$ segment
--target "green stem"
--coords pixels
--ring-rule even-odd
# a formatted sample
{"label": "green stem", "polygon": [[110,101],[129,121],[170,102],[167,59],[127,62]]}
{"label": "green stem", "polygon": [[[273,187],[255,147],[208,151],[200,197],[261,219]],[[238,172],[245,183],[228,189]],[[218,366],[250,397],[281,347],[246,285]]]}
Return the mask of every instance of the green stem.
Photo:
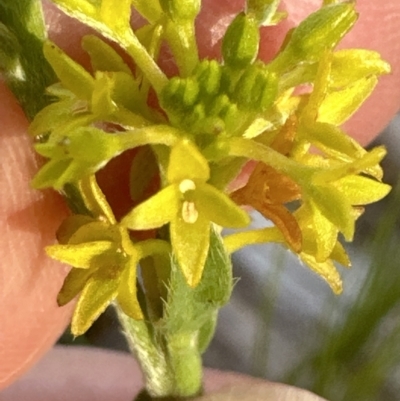
{"label": "green stem", "polygon": [[161,335],[154,334],[149,324],[144,321],[137,321],[125,315],[119,307],[115,304],[119,319],[131,350],[137,358],[144,376],[145,389],[136,400],[178,400],[182,401],[191,397],[197,396],[201,393],[202,385],[202,361],[198,347],[197,332],[183,335],[174,335],[167,338]]}
{"label": "green stem", "polygon": [[192,20],[178,22],[168,19],[166,23],[165,36],[173,54],[181,77],[186,77],[191,75],[199,60],[196,37],[194,30],[194,24]]}
{"label": "green stem", "polygon": [[170,396],[174,391],[174,383],[173,372],[170,370],[166,356],[160,345],[156,343],[150,330],[145,321],[137,321],[125,315],[119,307],[115,305],[119,319],[131,350],[137,358],[143,372],[146,390],[153,397],[163,397]]}
{"label": "green stem", "polygon": [[271,148],[260,143],[250,140],[242,138],[234,138],[229,143],[229,155],[234,156],[247,158],[265,163],[280,172],[287,175],[299,184],[305,183],[306,184],[310,181],[311,175],[315,172],[314,168],[302,165],[294,160],[288,158]]}

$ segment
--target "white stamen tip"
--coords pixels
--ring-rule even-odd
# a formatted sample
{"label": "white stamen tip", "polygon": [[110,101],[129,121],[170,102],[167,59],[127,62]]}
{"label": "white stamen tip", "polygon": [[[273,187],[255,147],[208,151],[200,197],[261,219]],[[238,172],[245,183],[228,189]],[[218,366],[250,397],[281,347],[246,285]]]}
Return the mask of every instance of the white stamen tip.
{"label": "white stamen tip", "polygon": [[188,179],[185,179],[180,182],[179,187],[180,192],[183,194],[190,190],[194,190],[196,189],[196,185],[195,184],[192,180]]}
{"label": "white stamen tip", "polygon": [[188,223],[192,224],[196,222],[198,218],[198,212],[193,202],[184,201],[183,203],[182,210],[182,217],[185,222]]}

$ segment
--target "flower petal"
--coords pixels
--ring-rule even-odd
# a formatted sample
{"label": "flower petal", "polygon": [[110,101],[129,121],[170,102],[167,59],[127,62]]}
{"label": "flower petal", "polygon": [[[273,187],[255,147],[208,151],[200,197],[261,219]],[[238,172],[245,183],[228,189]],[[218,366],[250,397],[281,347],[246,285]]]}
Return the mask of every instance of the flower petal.
{"label": "flower petal", "polygon": [[170,183],[178,183],[186,179],[206,181],[210,178],[210,170],[207,161],[194,144],[188,140],[182,140],[171,149],[170,160],[167,173],[167,178]]}
{"label": "flower petal", "polygon": [[114,247],[114,243],[110,241],[96,241],[92,242],[70,245],[72,244],[62,245],[59,244],[46,247],[46,252],[50,257],[63,263],[65,263],[77,268],[89,269],[89,268],[93,267],[93,259],[105,252],[110,250]]}
{"label": "flower petal", "polygon": [[71,330],[73,335],[77,336],[85,333],[92,324],[107,307],[113,299],[117,296],[121,278],[121,273],[119,269],[112,266],[107,266],[95,272],[89,279],[82,292],[75,309],[71,324]]}
{"label": "flower petal", "polygon": [[156,228],[163,226],[175,218],[179,212],[181,203],[179,191],[177,185],[170,185],[163,189],[146,201],[137,206],[122,219],[121,224],[126,227],[133,230],[144,230]]}
{"label": "flower petal", "polygon": [[137,266],[138,261],[134,258],[130,258],[122,274],[120,283],[118,291],[117,300],[123,312],[135,320],[139,320],[143,319],[143,314],[139,303],[137,297],[137,278],[136,274]]}
{"label": "flower petal", "polygon": [[307,264],[311,269],[318,274],[328,283],[335,294],[339,294],[343,291],[342,285],[342,281],[340,276],[336,268],[331,260],[328,260],[324,262],[317,262],[314,257],[305,253],[301,253],[300,256],[301,260]]}
{"label": "flower petal", "polygon": [[186,223],[181,216],[171,221],[170,230],[172,247],[180,267],[189,286],[196,287],[200,282],[209,247],[210,235],[210,221],[200,213],[195,223]]}
{"label": "flower petal", "polygon": [[195,192],[195,203],[199,213],[205,216],[210,220],[224,227],[234,228],[245,227],[250,223],[250,216],[226,195],[212,186],[207,184],[199,184]]}

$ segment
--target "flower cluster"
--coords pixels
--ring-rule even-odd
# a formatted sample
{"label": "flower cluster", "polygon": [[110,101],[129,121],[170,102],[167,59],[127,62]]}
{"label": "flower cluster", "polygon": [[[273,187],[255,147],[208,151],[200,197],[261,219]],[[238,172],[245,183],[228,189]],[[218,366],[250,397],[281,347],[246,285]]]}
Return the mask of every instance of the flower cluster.
{"label": "flower cluster", "polygon": [[[74,214],[65,221],[58,232],[59,244],[46,248],[50,256],[73,266],[59,295],[59,304],[65,304],[81,292],[73,323],[73,333],[83,333],[108,303],[115,299],[129,316],[139,320],[146,314],[137,292],[154,293],[151,287],[157,282],[161,296],[168,281],[170,252],[176,259],[187,284],[194,289],[201,283],[213,226],[243,228],[250,224],[250,216],[241,206],[246,205],[256,209],[274,224],[263,229],[237,232],[223,238],[228,253],[248,244],[277,242],[291,249],[306,264],[325,279],[337,294],[342,290],[341,279],[334,262],[349,266],[350,262],[338,238],[352,241],[355,223],[364,205],[379,200],[389,192],[389,186],[381,182],[382,172],[379,164],[385,154],[383,147],[366,151],[339,128],[359,107],[374,89],[379,75],[389,73],[390,67],[376,52],[358,49],[335,50],[336,46],[358,19],[353,1],[328,1],[288,34],[283,47],[269,64],[257,59],[261,27],[276,24],[286,16],[278,10],[279,1],[247,0],[245,10],[238,14],[229,25],[222,40],[222,60],[199,60],[193,23],[200,9],[201,0],[104,0],[97,2],[85,0],[52,0],[65,12],[83,21],[103,35],[107,41],[93,35],[85,36],[81,44],[90,57],[92,70],[88,72],[50,41],[44,45],[44,54],[60,81],[47,89],[55,101],[37,114],[30,128],[37,152],[49,159],[32,181],[36,188],[52,187],[64,193],[75,207]],[[115,158],[133,148],[150,150],[152,167],[160,178],[160,187],[118,220],[96,180],[96,174]],[[131,194],[149,185],[148,160],[133,158]],[[168,44],[180,74],[169,79],[157,63],[162,43]],[[229,184],[240,172],[245,163],[252,160],[258,162],[246,185],[230,193]],[[135,31],[130,27],[131,5],[145,18],[146,24]],[[143,269],[143,277],[137,282],[136,267],[140,259],[154,275],[152,285]],[[144,241],[136,232],[152,230]]]}

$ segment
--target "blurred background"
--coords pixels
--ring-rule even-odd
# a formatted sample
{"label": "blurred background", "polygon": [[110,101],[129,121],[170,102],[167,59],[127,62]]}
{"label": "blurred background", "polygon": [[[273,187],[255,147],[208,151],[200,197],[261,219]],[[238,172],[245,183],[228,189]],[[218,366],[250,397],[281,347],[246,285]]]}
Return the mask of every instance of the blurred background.
{"label": "blurred background", "polygon": [[[397,116],[372,146],[384,144],[390,151],[384,162],[385,181],[395,186],[391,195],[379,203],[368,207],[358,222],[355,241],[346,245],[353,264],[351,269],[338,268],[343,275],[344,291],[341,296],[334,296],[327,284],[300,263],[294,255],[274,244],[253,246],[236,253],[233,259],[235,277],[241,278],[235,286],[232,302],[221,311],[215,337],[204,357],[205,366],[245,373],[270,380],[287,383],[308,389],[331,401],[398,401],[400,392],[400,234],[399,226],[400,210],[400,187],[398,183],[400,168],[400,116]],[[86,335],[73,341],[68,331],[58,341],[64,344],[87,344],[119,350],[129,351],[120,330],[113,312],[110,308],[99,318]],[[253,226],[265,226],[265,221],[254,213]]]}

